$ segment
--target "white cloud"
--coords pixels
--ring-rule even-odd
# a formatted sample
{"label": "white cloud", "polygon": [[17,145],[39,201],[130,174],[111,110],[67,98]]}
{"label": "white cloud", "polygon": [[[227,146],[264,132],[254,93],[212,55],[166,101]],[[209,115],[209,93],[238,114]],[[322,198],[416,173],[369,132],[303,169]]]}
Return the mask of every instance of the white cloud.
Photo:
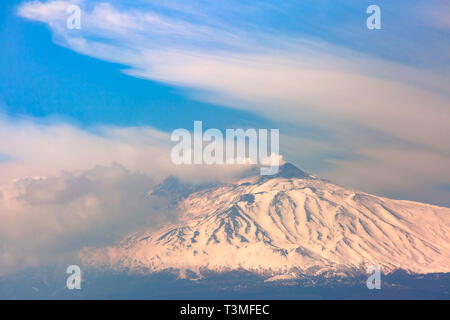
{"label": "white cloud", "polygon": [[145,192],[154,185],[154,180],[142,173],[133,173],[118,164],[108,167],[99,167],[76,174],[68,173],[42,178],[23,178],[1,186],[2,194],[0,201],[0,258],[0,274],[18,270],[22,268],[63,263],[75,263],[76,252],[86,245],[100,245],[113,242],[122,236],[143,226],[151,228],[175,219],[175,213],[167,210],[167,204],[145,197]]}
{"label": "white cloud", "polygon": [[0,116],[0,134],[3,138],[0,142],[0,152],[9,156],[11,161],[4,161],[0,167],[0,183],[8,182],[13,179],[27,176],[59,174],[61,170],[75,171],[86,170],[98,165],[110,165],[114,163],[119,163],[133,170],[141,169],[150,174],[158,172],[165,173],[164,168],[168,168],[165,154],[169,152],[169,139],[167,135],[150,128],[133,128],[123,129],[107,127],[97,128],[91,128],[98,133],[96,134],[81,130],[73,126],[64,124],[39,124],[30,120],[18,119],[20,120],[7,119]]}
{"label": "white cloud", "polygon": [[450,3],[445,0],[430,0],[425,3],[421,2],[412,5],[409,10],[412,14],[421,24],[441,30],[445,32],[450,30],[450,21],[448,12],[450,12]]}
{"label": "white cloud", "polygon": [[[66,10],[71,4],[71,2],[63,1],[52,1],[48,2],[32,1],[23,6],[20,6],[18,11],[20,15],[26,18],[43,22],[48,22],[58,20],[62,20],[67,18]],[[74,1],[74,3],[78,3],[80,1]]]}
{"label": "white cloud", "polygon": [[[161,180],[167,176],[173,174],[187,180],[208,181],[224,181],[242,173],[246,168],[238,165],[224,166],[211,165],[187,166],[172,164],[170,155],[171,149],[175,144],[170,139],[170,134],[147,127],[129,127],[97,126],[82,130],[72,125],[57,123],[40,124],[30,119],[18,119],[6,118],[0,114],[0,153],[8,156],[0,165],[0,185],[18,178],[39,176],[58,175],[63,171],[78,172],[88,170],[98,165],[107,166],[118,164],[132,171],[139,171],[148,175],[157,180]],[[199,172],[205,173],[199,176]]]}

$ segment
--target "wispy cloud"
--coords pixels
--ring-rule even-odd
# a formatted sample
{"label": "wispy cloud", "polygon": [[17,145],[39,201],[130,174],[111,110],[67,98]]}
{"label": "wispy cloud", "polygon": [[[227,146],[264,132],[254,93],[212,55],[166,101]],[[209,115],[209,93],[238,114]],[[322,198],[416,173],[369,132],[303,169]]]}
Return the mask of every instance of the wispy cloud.
{"label": "wispy cloud", "polygon": [[[370,149],[369,145],[384,144],[385,150],[398,146],[401,141],[403,149],[426,154],[428,158],[449,159],[450,133],[447,129],[450,117],[449,77],[445,66],[429,68],[412,66],[410,53],[404,53],[407,63],[403,64],[341,45],[293,31],[286,34],[276,30],[273,23],[262,23],[264,17],[269,20],[281,17],[290,18],[289,11],[296,5],[304,11],[308,11],[308,4],[294,4],[275,10],[269,0],[252,4],[253,14],[246,5],[235,2],[226,4],[191,2],[188,7],[184,2],[136,2],[133,8],[124,8],[119,1],[108,3],[78,2],[82,9],[82,30],[72,31],[65,28],[64,3],[49,1],[45,3],[28,1],[19,7],[19,14],[27,18],[47,23],[54,32],[56,42],[79,53],[129,66],[124,72],[130,75],[192,89],[191,94],[197,99],[252,111],[266,117],[297,125],[306,123],[337,136],[332,148],[337,140],[343,150],[353,148],[354,152],[375,161],[378,148]],[[390,45],[395,44],[396,26],[389,20],[392,32],[385,33]],[[411,161],[412,170],[424,172],[423,164]],[[433,20],[424,15],[422,26]],[[404,180],[404,175],[396,174],[393,179]],[[441,2],[433,2],[433,8],[442,6]],[[401,45],[405,44],[398,33],[397,38]],[[346,8],[352,12],[353,1]],[[407,158],[411,152],[405,152],[403,158]],[[360,20],[366,19],[362,11]],[[365,26],[361,23],[361,34]],[[372,133],[368,140],[368,130]]]}

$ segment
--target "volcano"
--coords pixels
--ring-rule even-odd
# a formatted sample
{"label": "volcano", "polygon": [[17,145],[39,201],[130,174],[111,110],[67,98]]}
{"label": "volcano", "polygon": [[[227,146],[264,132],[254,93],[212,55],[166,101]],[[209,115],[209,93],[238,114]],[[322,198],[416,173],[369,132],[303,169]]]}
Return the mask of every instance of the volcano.
{"label": "volcano", "polygon": [[[156,232],[141,232],[133,234],[113,246],[101,249],[87,248],[81,252],[81,258],[86,266],[142,273],[175,270],[182,275],[188,271],[200,275],[210,272],[223,272],[235,270],[243,270],[262,275],[289,277],[358,272],[374,264],[386,274],[400,269],[410,273],[425,273],[450,272],[450,208],[410,201],[389,199],[342,187],[313,175],[304,172],[288,162],[280,167],[279,174],[272,176],[251,176],[230,184],[212,185],[196,189],[182,187],[172,178],[155,188],[156,195],[165,196],[164,187],[170,186],[170,196],[177,201],[176,206],[182,214],[176,224],[169,225]],[[181,195],[172,194],[180,189]]]}

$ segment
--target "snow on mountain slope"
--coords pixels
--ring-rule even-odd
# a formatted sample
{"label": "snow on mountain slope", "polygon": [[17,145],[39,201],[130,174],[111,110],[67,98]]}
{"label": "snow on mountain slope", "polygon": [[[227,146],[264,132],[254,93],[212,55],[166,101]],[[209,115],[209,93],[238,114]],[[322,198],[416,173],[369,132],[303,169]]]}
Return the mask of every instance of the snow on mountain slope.
{"label": "snow on mountain slope", "polygon": [[315,274],[325,272],[339,272],[349,270],[360,270],[370,265],[377,265],[385,272],[401,269],[416,273],[450,272],[450,209],[411,201],[392,200],[344,188],[310,175],[287,163],[281,167],[278,175],[270,177],[254,176],[230,185],[215,186],[192,193],[178,203],[178,207],[183,213],[178,224],[167,227],[157,232],[135,234],[121,241],[117,246],[100,249],[86,249],[80,254],[86,265],[145,273],[172,269],[199,273],[203,270],[224,271],[245,269],[259,273],[282,274],[293,272],[300,274]]}

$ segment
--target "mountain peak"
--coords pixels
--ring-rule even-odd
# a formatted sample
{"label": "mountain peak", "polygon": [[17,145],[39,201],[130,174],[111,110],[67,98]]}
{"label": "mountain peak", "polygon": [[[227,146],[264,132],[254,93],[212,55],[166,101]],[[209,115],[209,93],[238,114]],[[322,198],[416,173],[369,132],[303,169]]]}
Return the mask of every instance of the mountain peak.
{"label": "mountain peak", "polygon": [[287,162],[280,166],[278,174],[276,175],[277,177],[290,178],[302,178],[302,179],[310,177],[310,175],[301,170],[291,163]]}
{"label": "mountain peak", "polygon": [[191,183],[183,182],[175,176],[170,176],[165,179],[152,190],[149,194],[153,196],[162,197],[175,201],[179,201],[187,197],[191,194],[197,191],[211,187],[217,186],[217,184],[208,183],[202,184],[195,184]]}
{"label": "mountain peak", "polygon": [[280,166],[277,174],[273,175],[265,175],[260,177],[260,181],[262,180],[266,180],[276,178],[285,178],[289,179],[293,178],[304,179],[311,178],[311,175],[301,170],[291,163],[287,162]]}

